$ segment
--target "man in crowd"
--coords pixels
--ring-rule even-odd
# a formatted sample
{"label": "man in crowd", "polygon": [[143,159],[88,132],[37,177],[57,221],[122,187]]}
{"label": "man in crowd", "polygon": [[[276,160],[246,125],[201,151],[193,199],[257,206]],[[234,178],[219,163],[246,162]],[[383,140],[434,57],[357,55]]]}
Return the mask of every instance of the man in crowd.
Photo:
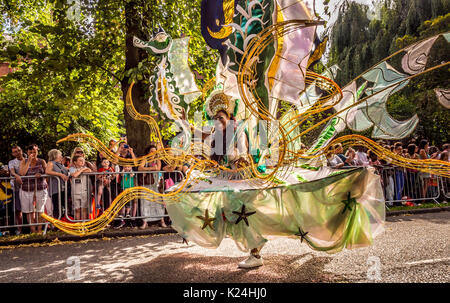
{"label": "man in crowd", "polygon": [[[14,159],[9,161],[8,165],[11,177],[15,177],[15,180],[11,180],[11,184],[14,191],[14,201],[13,201],[15,209],[15,224],[22,225],[22,217],[21,204],[20,200],[19,191],[23,182],[21,177],[19,174],[19,169],[21,161],[24,160],[24,156],[22,150],[19,146],[16,145],[12,147],[11,152]],[[18,235],[22,232],[21,227],[18,227],[16,231],[16,235]]]}

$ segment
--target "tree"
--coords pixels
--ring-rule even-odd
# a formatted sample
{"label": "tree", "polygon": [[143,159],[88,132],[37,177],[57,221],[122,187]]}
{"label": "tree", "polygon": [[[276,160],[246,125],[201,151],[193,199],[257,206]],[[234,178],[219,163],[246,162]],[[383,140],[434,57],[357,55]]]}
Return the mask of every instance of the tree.
{"label": "tree", "polygon": [[[76,1],[50,0],[0,1],[0,26],[4,34],[0,40],[0,62],[9,62],[14,72],[0,79],[0,121],[2,145],[37,143],[46,149],[53,148],[57,140],[71,133],[80,132],[92,134],[104,142],[117,137],[126,131],[129,142],[139,154],[143,154],[145,148],[149,143],[149,131],[143,122],[131,120],[123,108],[123,101],[131,81],[137,81],[133,93],[133,100],[138,112],[149,114],[148,95],[148,77],[153,72],[155,58],[149,57],[141,50],[134,48],[131,41],[133,34],[145,40],[150,37],[153,27],[159,24],[175,39],[183,34],[191,37],[190,51],[192,68],[200,75],[199,83],[213,77],[217,56],[214,51],[207,49],[200,32],[200,1],[177,0],[152,1],[138,0],[84,0]],[[8,158],[6,146],[2,146],[0,160]],[[64,144],[66,154],[74,144]],[[194,107],[200,108],[202,102],[195,102]],[[165,127],[162,132],[168,137],[169,133]],[[165,121],[158,119],[163,127]]]}

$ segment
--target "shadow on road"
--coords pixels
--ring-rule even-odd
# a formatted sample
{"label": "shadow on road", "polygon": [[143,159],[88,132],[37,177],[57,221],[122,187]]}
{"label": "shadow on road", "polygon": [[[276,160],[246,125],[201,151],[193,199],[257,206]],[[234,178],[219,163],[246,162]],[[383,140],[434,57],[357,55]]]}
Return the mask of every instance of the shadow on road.
{"label": "shadow on road", "polygon": [[415,215],[410,214],[388,217],[386,219],[387,222],[391,222],[394,223],[399,222],[403,222],[416,221],[423,220],[429,223],[442,224],[446,225],[449,221],[450,217],[450,211],[441,211],[443,212],[424,214],[413,214]]}
{"label": "shadow on road", "polygon": [[167,255],[162,255],[146,263],[133,266],[129,268],[132,273],[133,278],[126,282],[140,282],[153,283],[151,282],[178,283],[184,282],[191,283],[206,283],[211,282],[215,283],[268,282],[334,282],[345,281],[345,278],[329,273],[324,270],[325,265],[331,261],[332,257],[315,257],[310,254],[306,254],[298,256],[283,256],[277,255],[264,257],[265,265],[255,269],[247,270],[238,268],[237,263],[243,260],[243,258],[215,256],[204,256],[196,254],[182,253]]}

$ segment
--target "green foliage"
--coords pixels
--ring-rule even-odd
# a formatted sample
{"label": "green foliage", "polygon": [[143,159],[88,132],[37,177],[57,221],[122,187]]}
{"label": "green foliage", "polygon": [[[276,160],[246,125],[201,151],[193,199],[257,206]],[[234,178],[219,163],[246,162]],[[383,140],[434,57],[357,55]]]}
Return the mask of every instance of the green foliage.
{"label": "green foliage", "polygon": [[[156,60],[141,53],[140,63],[126,70],[126,59],[129,53],[137,50],[133,48],[127,49],[126,41],[135,26],[139,30],[141,39],[149,39],[153,29],[159,24],[174,38],[190,36],[190,67],[199,73],[198,85],[202,87],[204,79],[213,78],[217,57],[216,52],[207,49],[200,32],[200,0],[191,1],[185,0],[144,1],[120,0],[80,0],[81,6],[78,11],[69,1],[57,0],[1,0],[0,5],[0,28],[4,34],[0,37],[0,62],[8,62],[14,72],[0,79],[0,118],[1,140],[0,160],[9,159],[8,147],[13,144],[25,145],[34,142],[39,143],[44,152],[56,146],[55,141],[72,133],[81,132],[91,134],[105,142],[124,133],[123,100],[123,86],[132,81],[140,81],[146,88]],[[161,123],[163,135],[167,138],[174,134],[165,120],[157,119]],[[126,24],[125,12],[134,12],[131,24]],[[67,155],[74,144],[65,144],[61,147]],[[196,102],[193,111],[200,110],[201,102]],[[147,96],[134,102],[146,102]]]}
{"label": "green foliage", "polygon": [[[4,30],[10,38],[1,40],[0,62],[8,62],[15,71],[0,79],[0,129],[2,129],[2,138],[8,146],[16,144],[24,145],[34,142],[38,143],[46,156],[48,150],[55,147],[57,140],[72,133],[81,132],[94,135],[104,142],[117,137],[123,131],[119,124],[123,103],[120,97],[121,92],[113,73],[121,68],[123,55],[117,45],[124,45],[119,36],[108,37],[100,25],[94,23],[89,24],[88,17],[82,14],[77,22],[68,19],[66,13],[68,6],[52,1],[9,1],[9,6],[4,2],[0,5],[3,15],[2,24],[8,25]],[[7,158],[8,147],[1,149],[1,158]],[[57,146],[63,149],[66,155],[73,145]],[[96,31],[95,36],[88,31]],[[115,29],[109,25],[111,31]]]}

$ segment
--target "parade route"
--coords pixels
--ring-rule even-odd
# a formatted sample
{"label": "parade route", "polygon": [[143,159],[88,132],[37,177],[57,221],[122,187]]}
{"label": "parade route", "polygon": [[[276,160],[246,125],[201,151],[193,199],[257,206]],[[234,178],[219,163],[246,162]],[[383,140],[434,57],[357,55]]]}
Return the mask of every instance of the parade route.
{"label": "parade route", "polygon": [[[270,238],[268,243],[262,250],[265,266],[251,270],[242,270],[237,268],[237,263],[245,258],[246,254],[238,250],[231,239],[225,239],[218,249],[206,249],[191,243],[183,244],[180,236],[171,234],[167,235],[131,237],[111,239],[96,239],[77,242],[57,242],[48,244],[10,248],[0,248],[0,282],[141,282],[145,283],[160,282],[345,282],[450,282],[450,212],[444,211],[439,213],[399,216],[387,218],[384,234],[376,238],[373,246],[354,250],[346,250],[332,255],[311,250],[305,243],[301,244],[299,239],[278,237]],[[73,279],[74,268],[79,260],[79,280]]]}

